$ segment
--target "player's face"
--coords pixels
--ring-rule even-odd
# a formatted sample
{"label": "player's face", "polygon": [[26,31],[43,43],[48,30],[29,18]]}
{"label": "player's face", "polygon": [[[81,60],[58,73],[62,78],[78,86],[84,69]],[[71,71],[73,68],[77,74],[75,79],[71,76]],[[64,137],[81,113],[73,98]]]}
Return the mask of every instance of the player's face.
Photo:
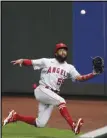
{"label": "player's face", "polygon": [[65,49],[59,49],[57,52],[57,54],[64,58],[67,57],[67,50]]}

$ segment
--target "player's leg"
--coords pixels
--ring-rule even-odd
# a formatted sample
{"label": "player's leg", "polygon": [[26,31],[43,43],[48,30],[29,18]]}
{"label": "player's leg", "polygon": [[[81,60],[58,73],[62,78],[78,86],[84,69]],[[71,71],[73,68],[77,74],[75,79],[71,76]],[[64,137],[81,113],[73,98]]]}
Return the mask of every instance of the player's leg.
{"label": "player's leg", "polygon": [[[3,125],[5,125],[12,122],[20,121],[24,122],[28,124],[38,126],[36,125],[36,121],[37,119],[37,123],[39,127],[39,123],[41,127],[43,123],[45,123],[45,121],[43,121],[42,117],[43,119],[42,115],[43,117],[43,113],[47,114],[45,113],[47,110],[47,109],[50,110],[48,109],[49,107],[50,106],[45,104],[39,103],[38,117],[36,120],[36,118],[31,116],[27,116],[21,115],[17,113],[13,110],[11,111],[4,121]],[[44,117],[46,118],[47,115]]]}
{"label": "player's leg", "polygon": [[47,123],[50,117],[54,106],[52,105],[50,105],[44,104],[40,102],[38,106],[38,117],[36,118],[34,117],[21,115],[17,113],[13,110],[9,113],[9,115],[6,122],[6,118],[4,122],[5,122],[4,125],[8,123],[15,122],[16,121],[20,121],[28,124],[33,125],[37,127],[44,127]]}
{"label": "player's leg", "polygon": [[81,118],[79,118],[77,122],[73,121],[72,117],[69,113],[69,112],[65,103],[60,103],[58,106],[59,110],[61,114],[65,119],[70,126],[72,130],[73,130],[75,134],[79,134],[80,133],[80,129],[83,124],[83,119]]}
{"label": "player's leg", "polygon": [[[79,134],[80,133],[80,129],[83,124],[83,119],[81,118],[79,118],[77,122],[73,121],[72,116],[70,115],[65,102],[59,102],[61,103],[57,105],[61,114],[65,119],[70,126],[72,130],[73,130],[75,134]],[[62,98],[61,96],[60,98]]]}
{"label": "player's leg", "polygon": [[36,118],[31,116],[27,116],[21,115],[17,113],[13,110],[12,110],[3,122],[3,125],[7,125],[6,124],[18,121],[21,121],[31,125],[33,125],[37,127],[44,127],[47,123],[50,117],[54,106],[52,105],[44,104],[40,102],[39,101],[38,112],[38,117]]}
{"label": "player's leg", "polygon": [[17,121],[21,121],[31,125],[35,125],[36,127],[36,119],[35,121],[36,118],[31,116],[27,116],[21,115],[16,112],[13,110],[11,111],[10,111],[8,116],[4,119],[3,124],[3,126],[9,123],[16,122]]}
{"label": "player's leg", "polygon": [[47,104],[51,104],[57,106],[58,106],[59,110],[61,114],[65,119],[70,126],[72,130],[76,133],[79,133],[80,129],[80,127],[81,127],[83,123],[83,119],[81,117],[77,122],[77,123],[74,122],[71,115],[69,113],[66,105],[66,101],[63,99],[65,98],[63,98],[50,90],[43,87],[38,87],[39,90],[40,88],[39,92],[37,91],[35,91],[35,97],[40,101]]}
{"label": "player's leg", "polygon": [[55,106],[51,105],[44,104],[40,102],[38,108],[38,117],[36,119],[36,123],[37,127],[44,127],[47,123],[50,117],[54,107]]}
{"label": "player's leg", "polygon": [[74,122],[67,109],[66,105],[66,101],[62,97],[55,93],[50,90],[43,87],[38,87],[37,90],[36,88],[34,93],[36,98],[36,99],[42,102],[43,103],[49,104],[52,105],[60,107],[59,108],[59,110],[61,114],[65,119],[72,129],[73,129],[74,123]]}

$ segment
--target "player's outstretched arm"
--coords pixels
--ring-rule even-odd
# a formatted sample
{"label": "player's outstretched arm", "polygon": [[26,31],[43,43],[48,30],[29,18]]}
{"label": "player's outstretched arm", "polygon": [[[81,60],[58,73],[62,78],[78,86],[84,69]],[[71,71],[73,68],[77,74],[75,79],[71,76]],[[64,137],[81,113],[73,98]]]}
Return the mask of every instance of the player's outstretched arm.
{"label": "player's outstretched arm", "polygon": [[32,65],[32,61],[29,59],[18,59],[10,62],[14,65],[19,65],[21,67],[23,66],[21,65],[30,66]]}
{"label": "player's outstretched arm", "polygon": [[99,75],[95,72],[90,73],[85,75],[80,75],[76,77],[76,80],[79,81],[83,81],[88,80],[95,77],[97,75]]}

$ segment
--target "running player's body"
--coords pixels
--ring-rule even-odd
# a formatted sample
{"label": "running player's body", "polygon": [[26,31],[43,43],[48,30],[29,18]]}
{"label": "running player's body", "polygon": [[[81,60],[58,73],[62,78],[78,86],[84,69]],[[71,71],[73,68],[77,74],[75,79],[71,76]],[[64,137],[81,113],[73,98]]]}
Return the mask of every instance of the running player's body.
{"label": "running player's body", "polygon": [[71,78],[74,81],[84,81],[92,78],[97,75],[97,74],[93,72],[89,74],[85,75],[80,75],[73,65],[69,64],[66,62],[68,51],[68,50],[67,46],[63,43],[58,43],[60,44],[56,44],[55,54],[55,58],[44,58],[35,60],[25,59],[20,59],[10,62],[15,65],[17,64],[21,66],[33,66],[34,70],[36,70],[41,69],[41,73],[40,78],[39,85],[38,87],[34,89],[34,94],[36,99],[39,101],[38,114],[37,118],[33,117],[25,116],[20,115],[13,110],[9,113],[8,117],[4,120],[3,125],[16,121],[22,121],[29,124],[33,125],[37,127],[44,127],[47,123],[51,115],[53,109],[56,105],[58,107],[61,114],[65,119],[71,128],[72,131],[76,134],[78,134],[83,123],[83,119],[81,118],[79,118],[77,122],[74,122],[67,109],[66,105],[66,101],[60,96],[57,94],[60,92],[60,88],[62,84],[63,84],[65,79]]}

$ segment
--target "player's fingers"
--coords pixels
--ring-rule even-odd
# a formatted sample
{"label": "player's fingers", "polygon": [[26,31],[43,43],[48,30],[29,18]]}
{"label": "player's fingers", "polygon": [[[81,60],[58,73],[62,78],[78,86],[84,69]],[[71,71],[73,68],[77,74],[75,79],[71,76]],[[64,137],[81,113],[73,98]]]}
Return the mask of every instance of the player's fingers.
{"label": "player's fingers", "polygon": [[10,62],[14,65],[18,64],[18,62],[14,61]]}
{"label": "player's fingers", "polygon": [[13,65],[16,65],[17,63],[18,62],[14,62]]}
{"label": "player's fingers", "polygon": [[18,64],[19,64],[18,61],[11,61],[11,62],[13,65]]}
{"label": "player's fingers", "polygon": [[13,60],[15,61],[11,61],[10,63],[15,63],[17,61]]}

